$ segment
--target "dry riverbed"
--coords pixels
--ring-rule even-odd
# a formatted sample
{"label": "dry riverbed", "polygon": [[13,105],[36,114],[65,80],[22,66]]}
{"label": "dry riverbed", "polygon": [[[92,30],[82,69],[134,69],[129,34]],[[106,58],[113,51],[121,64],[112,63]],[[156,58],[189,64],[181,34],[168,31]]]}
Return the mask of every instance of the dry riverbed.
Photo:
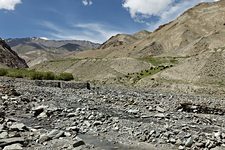
{"label": "dry riverbed", "polygon": [[0,84],[0,149],[7,150],[17,149],[34,150],[87,150],[91,149],[96,150],[131,150],[180,149],[184,149],[197,150],[202,149],[206,150],[210,149],[219,150],[225,149],[225,130],[224,126],[225,120],[225,102],[223,98],[219,98],[208,96],[187,95],[182,94],[168,93],[157,91],[148,91],[120,88],[114,88],[105,86],[99,87],[94,87],[90,90],[86,89],[66,89],[36,86],[28,83],[26,84],[19,82],[1,79]]}

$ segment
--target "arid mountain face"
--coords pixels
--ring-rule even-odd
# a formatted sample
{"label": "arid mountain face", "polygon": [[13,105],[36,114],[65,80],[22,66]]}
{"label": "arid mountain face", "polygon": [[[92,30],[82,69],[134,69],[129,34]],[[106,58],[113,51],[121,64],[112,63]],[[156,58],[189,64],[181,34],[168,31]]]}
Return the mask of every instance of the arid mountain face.
{"label": "arid mountain face", "polygon": [[62,39],[61,41],[55,40],[47,40],[40,38],[18,38],[14,39],[7,39],[6,41],[12,48],[14,50],[19,54],[19,56],[25,59],[29,66],[32,66],[40,63],[44,61],[56,59],[64,56],[73,52],[75,52],[92,49],[96,49],[101,44],[93,43],[88,41],[68,40],[63,41]]}
{"label": "arid mountain face", "polygon": [[19,68],[26,68],[28,67],[25,61],[26,60],[24,60],[17,55],[17,53],[12,50],[8,44],[7,46],[7,44],[4,40],[0,39],[0,67],[4,67]]}
{"label": "arid mountain face", "polygon": [[[137,70],[131,69],[127,70],[125,74],[121,70],[117,70],[117,74],[119,74],[121,79],[121,74],[125,75],[129,79],[135,77],[138,85],[146,85],[156,81],[165,82],[176,83],[180,82],[184,83],[205,84],[214,84],[216,85],[225,83],[225,5],[225,0],[219,0],[221,1],[210,3],[202,3],[190,9],[184,13],[175,20],[167,24],[161,26],[156,30],[154,32],[142,31],[132,35],[123,34],[119,34],[110,38],[110,39],[101,45],[99,49],[95,50],[79,52],[72,56],[80,60],[88,58],[94,60],[97,58],[96,62],[101,63],[105,61],[119,60],[127,65],[122,65],[117,61],[112,65],[115,67],[124,66],[129,66],[129,68],[135,68],[140,66],[142,71],[138,73]],[[111,66],[103,66],[100,70],[109,70],[116,72]],[[126,58],[132,58],[138,62],[129,63]],[[149,71],[149,67],[158,65],[159,72],[156,67],[155,69]],[[84,66],[80,61],[73,67]],[[43,68],[50,68],[46,63]],[[73,72],[69,66],[66,70]],[[111,76],[106,72],[105,77]],[[150,64],[150,66],[144,65],[146,62]],[[91,70],[91,67],[86,67],[90,70]],[[173,67],[165,67],[169,65]],[[81,70],[79,74],[83,74]]]}
{"label": "arid mountain face", "polygon": [[[223,39],[225,31],[225,1],[221,0],[220,2],[210,3],[202,3],[187,11],[175,20],[167,24],[160,26],[158,29],[151,33],[149,32],[141,32],[143,36],[137,36],[137,34],[131,35],[118,35],[111,38],[102,45],[100,50],[95,55],[99,57],[119,57],[123,56],[128,57],[133,57],[160,56],[190,56],[198,54],[208,49],[223,47],[224,43]],[[89,56],[88,55],[93,52],[86,52],[80,54]]]}

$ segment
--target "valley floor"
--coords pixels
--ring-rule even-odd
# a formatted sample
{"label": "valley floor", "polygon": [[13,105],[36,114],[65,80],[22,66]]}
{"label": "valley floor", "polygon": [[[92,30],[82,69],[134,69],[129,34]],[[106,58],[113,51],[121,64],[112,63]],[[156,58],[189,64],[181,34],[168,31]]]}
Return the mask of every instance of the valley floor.
{"label": "valley floor", "polygon": [[204,96],[185,94],[180,94],[151,90],[146,91],[122,88],[115,88],[104,86],[94,87],[90,90],[84,89],[80,89],[76,90],[34,86],[28,82],[19,82],[1,78],[0,85],[0,149],[6,150],[15,148],[19,149],[34,150],[42,149],[67,150],[76,150],[81,149],[87,150],[91,149],[96,150],[131,150],[180,149],[206,149],[220,150],[225,149],[225,131],[224,127],[225,119],[225,99],[211,96]]}

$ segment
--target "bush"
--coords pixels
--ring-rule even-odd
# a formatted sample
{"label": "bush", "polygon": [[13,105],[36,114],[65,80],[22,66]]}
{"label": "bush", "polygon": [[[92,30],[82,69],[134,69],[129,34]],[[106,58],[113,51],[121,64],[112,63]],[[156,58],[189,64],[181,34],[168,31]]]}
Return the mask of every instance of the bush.
{"label": "bush", "polygon": [[42,76],[44,76],[42,72],[32,72],[30,75],[30,79],[33,80],[41,80],[45,77]]}
{"label": "bush", "polygon": [[59,80],[69,81],[74,79],[73,75],[70,73],[60,73],[58,77]]}
{"label": "bush", "polygon": [[46,80],[55,80],[55,78],[56,78],[54,73],[52,72],[45,72],[43,76],[43,79]]}
{"label": "bush", "polygon": [[8,69],[0,68],[0,76],[4,76],[7,75],[8,71],[6,70]]}
{"label": "bush", "polygon": [[32,80],[57,80],[55,79],[60,80],[69,81],[74,79],[73,75],[70,73],[62,73],[58,75],[56,75],[52,72],[42,72],[34,70],[20,69],[8,69],[0,68],[0,76],[6,76],[16,78],[28,78]]}
{"label": "bush", "polygon": [[8,78],[9,77],[18,78],[22,78],[26,76],[25,71],[26,70],[20,69],[9,69],[7,73]]}

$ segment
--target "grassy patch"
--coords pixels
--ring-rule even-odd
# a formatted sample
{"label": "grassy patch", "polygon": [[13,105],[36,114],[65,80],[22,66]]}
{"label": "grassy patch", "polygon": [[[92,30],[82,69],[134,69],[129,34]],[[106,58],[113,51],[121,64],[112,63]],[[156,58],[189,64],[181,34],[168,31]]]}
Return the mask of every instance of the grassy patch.
{"label": "grassy patch", "polygon": [[5,76],[8,72],[6,71],[8,70],[3,68],[1,69],[0,70],[0,76]]}
{"label": "grassy patch", "polygon": [[76,58],[68,58],[66,59],[59,59],[49,60],[49,62],[53,62],[53,63],[57,62],[61,62],[74,61],[78,61],[82,59]]}
{"label": "grassy patch", "polygon": [[[126,83],[130,81],[132,81],[132,85],[133,84],[137,82],[143,78],[148,77],[146,76],[151,76],[155,74],[171,67],[173,67],[172,63],[171,65],[161,65],[154,67],[148,68],[150,69],[143,70],[139,72],[133,73],[129,73],[126,75],[122,77],[117,77],[119,78],[115,79],[116,82],[116,80],[121,83]],[[154,80],[153,78],[152,80]]]}
{"label": "grassy patch", "polygon": [[34,70],[22,69],[8,69],[0,68],[0,76],[4,76],[16,78],[25,78],[33,80],[58,80],[69,81],[74,79],[73,75],[70,73],[64,73],[56,74],[52,72],[42,72]]}
{"label": "grassy patch", "polygon": [[146,70],[142,70],[141,72],[134,73],[126,75],[127,78],[134,78],[135,80],[139,80],[148,76],[149,76],[153,75],[157,73],[173,66],[174,65],[165,66],[161,65],[156,67],[151,67],[151,68]]}
{"label": "grassy patch", "polygon": [[148,62],[155,66],[158,66],[162,64],[177,64],[178,62],[178,58],[176,57],[156,57],[151,56],[147,57],[141,58],[141,60]]}
{"label": "grassy patch", "polygon": [[59,80],[69,81],[74,79],[73,75],[70,73],[60,73],[58,77]]}

